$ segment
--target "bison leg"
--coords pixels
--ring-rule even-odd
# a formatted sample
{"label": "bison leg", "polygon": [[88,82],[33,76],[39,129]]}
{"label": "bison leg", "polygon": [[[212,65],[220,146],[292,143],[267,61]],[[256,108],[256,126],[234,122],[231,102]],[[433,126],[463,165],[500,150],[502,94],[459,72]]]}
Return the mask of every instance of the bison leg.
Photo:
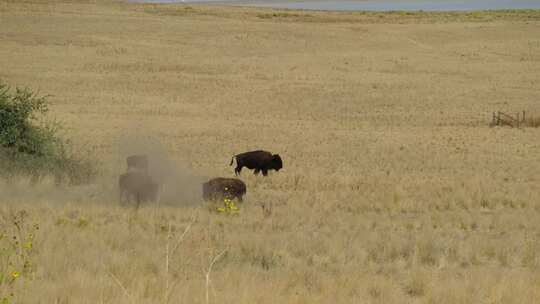
{"label": "bison leg", "polygon": [[142,200],[141,194],[139,193],[138,192],[135,196],[136,208],[138,211],[141,202]]}
{"label": "bison leg", "polygon": [[129,190],[123,189],[120,192],[120,203],[122,206],[126,206],[130,204],[131,202],[132,194]]}
{"label": "bison leg", "polygon": [[158,192],[155,195],[155,202],[159,204],[161,199],[161,185],[158,185],[156,192]]}
{"label": "bison leg", "polygon": [[258,175],[260,171],[261,170],[257,168],[254,170],[254,174],[257,175]]}
{"label": "bison leg", "polygon": [[268,174],[268,170],[267,169],[263,169],[262,172],[263,176],[267,176]]}
{"label": "bison leg", "polygon": [[123,205],[124,202],[125,192],[123,189],[120,189],[119,194],[119,201],[120,205]]}
{"label": "bison leg", "polygon": [[235,175],[240,175],[241,173],[241,169],[242,171],[243,166],[237,166],[235,169]]}
{"label": "bison leg", "polygon": [[241,204],[243,201],[243,195],[241,194],[239,195],[237,195],[238,200]]}

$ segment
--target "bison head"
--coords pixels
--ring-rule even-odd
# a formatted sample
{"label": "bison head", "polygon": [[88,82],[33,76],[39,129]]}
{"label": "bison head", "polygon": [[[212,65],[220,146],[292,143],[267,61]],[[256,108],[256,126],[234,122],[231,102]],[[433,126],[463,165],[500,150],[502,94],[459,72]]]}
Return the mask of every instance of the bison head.
{"label": "bison head", "polygon": [[272,154],[272,161],[271,159],[272,164],[272,168],[278,171],[283,167],[282,163],[282,159],[281,158],[278,154],[274,154],[273,156]]}
{"label": "bison head", "polygon": [[146,155],[132,155],[127,157],[126,161],[127,161],[128,170],[133,170],[131,169],[140,170],[146,173],[148,170],[148,156]]}

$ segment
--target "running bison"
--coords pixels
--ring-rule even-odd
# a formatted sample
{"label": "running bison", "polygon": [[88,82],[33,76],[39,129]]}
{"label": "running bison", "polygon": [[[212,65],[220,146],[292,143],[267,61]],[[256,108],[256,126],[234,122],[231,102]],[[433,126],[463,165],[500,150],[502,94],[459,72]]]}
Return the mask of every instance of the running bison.
{"label": "running bison", "polygon": [[159,185],[153,181],[151,177],[143,172],[137,171],[131,171],[124,174],[120,175],[119,179],[120,199],[120,204],[129,203],[133,200],[135,201],[137,208],[141,202],[154,202],[159,200]]}
{"label": "running bison", "polygon": [[257,174],[262,171],[263,176],[267,176],[269,170],[273,169],[279,171],[282,167],[282,161],[281,157],[277,154],[272,154],[269,152],[261,150],[246,152],[233,156],[231,160],[230,166],[232,166],[235,158],[236,161],[235,175],[239,175],[243,167],[247,167],[249,169],[255,169],[253,174]]}
{"label": "running bison", "polygon": [[222,200],[226,198],[231,200],[237,198],[239,202],[243,202],[243,196],[246,192],[246,186],[244,182],[238,179],[234,178],[227,178],[217,177],[219,178],[214,178],[203,184],[202,188],[203,196],[203,200]]}

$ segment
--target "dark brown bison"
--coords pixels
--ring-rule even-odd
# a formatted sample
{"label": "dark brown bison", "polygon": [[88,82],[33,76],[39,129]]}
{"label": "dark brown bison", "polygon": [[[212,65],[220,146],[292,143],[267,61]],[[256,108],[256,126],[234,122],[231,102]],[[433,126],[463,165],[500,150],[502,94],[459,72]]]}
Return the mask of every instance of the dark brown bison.
{"label": "dark brown bison", "polygon": [[243,196],[246,192],[246,186],[244,182],[238,179],[234,178],[214,178],[203,184],[202,191],[204,200],[222,200],[226,198],[231,199],[237,198],[241,203],[243,200]]}
{"label": "dark brown bison", "polygon": [[144,172],[148,172],[148,159],[147,155],[130,155],[132,156],[128,156],[126,160],[127,162],[128,171],[135,170],[136,170]]}
{"label": "dark brown bison", "polygon": [[138,207],[141,202],[154,202],[159,200],[159,192],[160,188],[158,184],[154,182],[150,176],[142,172],[136,171],[133,171],[120,175],[119,179],[120,201],[121,204],[126,203],[130,203],[133,199]]}
{"label": "dark brown bison", "polygon": [[247,167],[249,169],[255,169],[253,174],[257,174],[262,171],[263,176],[267,176],[269,170],[273,169],[279,171],[282,167],[282,161],[281,157],[277,154],[272,154],[269,152],[261,150],[246,152],[233,156],[231,160],[230,167],[236,158],[236,162],[235,175],[239,175],[243,167]]}

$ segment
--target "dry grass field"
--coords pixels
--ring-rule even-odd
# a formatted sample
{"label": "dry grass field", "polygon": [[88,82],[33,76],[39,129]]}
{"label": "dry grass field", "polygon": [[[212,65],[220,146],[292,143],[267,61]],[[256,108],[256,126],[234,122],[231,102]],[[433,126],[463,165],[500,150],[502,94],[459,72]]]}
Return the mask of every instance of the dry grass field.
{"label": "dry grass field", "polygon": [[[80,151],[95,160],[101,176],[91,186],[55,186],[48,180],[33,185],[24,179],[0,180],[0,241],[3,261],[10,257],[14,265],[0,266],[5,283],[0,286],[0,303],[520,303],[540,303],[540,128],[489,127],[493,110],[540,116],[540,11],[449,13],[332,13],[222,7],[126,4],[104,1],[0,0],[0,79],[12,85],[28,86],[51,98],[51,117],[64,123],[63,133]],[[160,204],[147,204],[138,210],[118,206],[116,177],[125,170],[124,155],[144,147],[177,164],[178,183],[167,185],[174,194]],[[209,176],[234,176],[229,161],[233,154],[260,148],[281,154],[285,169],[264,178],[243,170],[241,177],[249,188],[238,215],[219,214],[199,199],[182,194],[199,190],[199,181]],[[271,214],[262,212],[262,205],[272,205]]]}

